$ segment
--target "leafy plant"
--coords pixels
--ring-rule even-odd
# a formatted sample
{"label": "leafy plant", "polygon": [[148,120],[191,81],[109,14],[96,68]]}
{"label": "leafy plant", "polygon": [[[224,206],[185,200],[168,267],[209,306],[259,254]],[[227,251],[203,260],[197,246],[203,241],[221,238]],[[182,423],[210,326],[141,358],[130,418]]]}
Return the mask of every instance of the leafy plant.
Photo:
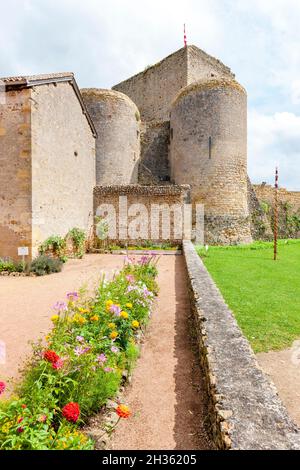
{"label": "leafy plant", "polygon": [[24,269],[23,263],[22,262],[18,263],[15,263],[13,260],[9,259],[5,260],[0,258],[0,272],[4,271],[9,272],[22,272]]}
{"label": "leafy plant", "polygon": [[62,237],[57,235],[53,235],[46,239],[40,246],[39,250],[40,254],[44,254],[49,251],[52,251],[54,255],[60,258],[64,256],[65,254],[66,244],[66,240]]}
{"label": "leafy plant", "polygon": [[74,248],[75,248],[75,256],[82,258],[84,254],[85,248],[85,244],[86,236],[85,231],[76,227],[75,227],[69,231],[67,235],[72,240]]}
{"label": "leafy plant", "polygon": [[62,268],[63,262],[59,259],[51,258],[45,255],[40,255],[34,259],[31,264],[29,268],[30,272],[32,272],[38,275],[38,276],[42,276],[48,274],[60,272]]}

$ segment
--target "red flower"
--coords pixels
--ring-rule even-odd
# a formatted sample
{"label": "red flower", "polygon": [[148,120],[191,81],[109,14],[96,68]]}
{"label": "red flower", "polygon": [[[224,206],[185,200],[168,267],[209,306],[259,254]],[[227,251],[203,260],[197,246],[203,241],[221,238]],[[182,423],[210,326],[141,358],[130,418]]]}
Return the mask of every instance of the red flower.
{"label": "red flower", "polygon": [[18,433],[20,433],[24,432],[24,428],[22,427],[18,427],[17,430]]}
{"label": "red flower", "polygon": [[6,388],[6,384],[4,382],[0,381],[0,395],[3,394]]}
{"label": "red flower", "polygon": [[69,403],[63,407],[62,412],[63,415],[67,420],[68,421],[75,423],[76,423],[80,415],[80,408],[78,404],[79,403],[71,402]]}
{"label": "red flower", "polygon": [[18,425],[19,424],[23,421],[24,418],[23,417],[19,417],[17,421]]}
{"label": "red flower", "polygon": [[22,409],[26,409],[27,407],[27,405],[23,404],[21,405]]}
{"label": "red flower", "polygon": [[56,363],[60,358],[55,352],[51,350],[46,350],[48,351],[45,351],[43,356],[45,360],[53,364],[54,363]]}
{"label": "red flower", "polygon": [[125,405],[121,404],[116,408],[116,412],[120,418],[129,418],[130,414],[131,416],[131,412],[130,409]]}

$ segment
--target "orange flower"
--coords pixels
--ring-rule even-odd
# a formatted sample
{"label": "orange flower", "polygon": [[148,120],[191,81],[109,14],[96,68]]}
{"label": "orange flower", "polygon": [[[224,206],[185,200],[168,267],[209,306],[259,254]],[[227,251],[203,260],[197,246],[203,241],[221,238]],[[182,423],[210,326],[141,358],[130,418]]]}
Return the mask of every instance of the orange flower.
{"label": "orange flower", "polygon": [[113,339],[117,338],[118,334],[118,332],[116,331],[112,331],[110,335],[110,338]]}
{"label": "orange flower", "polygon": [[120,418],[128,419],[131,414],[131,412],[128,406],[121,404],[116,408],[116,412]]}

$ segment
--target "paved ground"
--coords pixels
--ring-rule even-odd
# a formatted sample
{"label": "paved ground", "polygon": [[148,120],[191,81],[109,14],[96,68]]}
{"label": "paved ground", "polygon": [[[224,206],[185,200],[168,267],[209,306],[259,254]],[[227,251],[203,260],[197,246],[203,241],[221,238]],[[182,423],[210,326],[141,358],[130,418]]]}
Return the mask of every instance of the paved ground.
{"label": "paved ground", "polygon": [[159,266],[159,278],[160,292],[157,306],[146,334],[146,340],[142,350],[142,354],[134,371],[132,383],[125,394],[125,401],[133,411],[133,416],[128,420],[121,421],[112,437],[109,448],[121,450],[186,449],[210,449],[209,444],[203,426],[205,415],[205,409],[202,402],[203,394],[201,379],[190,333],[190,308],[187,287],[184,260],[182,256],[166,256],[161,258]]}
{"label": "paved ground", "polygon": [[28,340],[36,340],[44,336],[51,326],[50,316],[54,313],[51,307],[59,300],[65,300],[66,292],[76,290],[86,283],[90,289],[96,287],[97,281],[103,272],[110,274],[117,268],[122,267],[124,256],[106,255],[86,255],[83,260],[70,260],[64,267],[62,272],[41,277],[0,277],[0,340],[6,344],[6,361],[4,365],[0,363],[0,380],[18,376],[18,369],[24,359],[31,349]]}
{"label": "paved ground", "polygon": [[276,386],[280,397],[294,420],[300,427],[300,341],[295,341],[292,348],[281,351],[273,351],[266,353],[261,353],[257,354],[257,358],[260,365]]}

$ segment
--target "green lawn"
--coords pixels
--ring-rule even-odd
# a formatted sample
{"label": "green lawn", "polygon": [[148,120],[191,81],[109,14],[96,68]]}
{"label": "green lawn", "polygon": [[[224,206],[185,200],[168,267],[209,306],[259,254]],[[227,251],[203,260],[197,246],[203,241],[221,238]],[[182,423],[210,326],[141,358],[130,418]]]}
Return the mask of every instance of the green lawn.
{"label": "green lawn", "polygon": [[203,248],[197,246],[197,250],[222,293],[226,302],[234,313],[241,328],[251,344],[255,352],[283,349],[291,345],[294,340],[300,337],[300,240],[290,240],[286,241],[280,240],[279,245],[279,252],[278,261],[273,262],[273,248],[271,243],[259,242],[247,246],[215,247],[209,247],[207,254]]}

